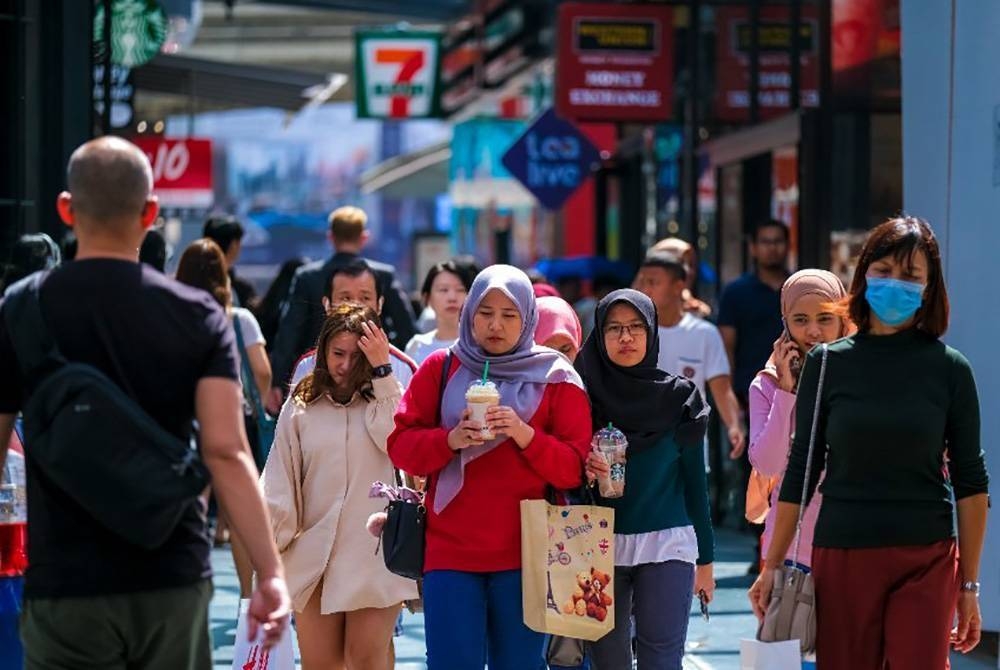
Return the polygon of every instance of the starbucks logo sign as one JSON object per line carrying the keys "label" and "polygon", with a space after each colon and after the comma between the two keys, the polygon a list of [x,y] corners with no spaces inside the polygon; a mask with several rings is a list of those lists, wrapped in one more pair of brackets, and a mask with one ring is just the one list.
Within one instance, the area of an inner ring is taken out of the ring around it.
{"label": "starbucks logo sign", "polygon": [[[168,19],[162,8],[156,0],[113,0],[111,25],[112,63],[128,67],[136,67],[149,61],[158,53],[167,36],[168,28]],[[95,59],[101,61],[104,57],[105,38],[104,33],[104,3],[99,1],[95,5],[94,28],[94,38]]]}

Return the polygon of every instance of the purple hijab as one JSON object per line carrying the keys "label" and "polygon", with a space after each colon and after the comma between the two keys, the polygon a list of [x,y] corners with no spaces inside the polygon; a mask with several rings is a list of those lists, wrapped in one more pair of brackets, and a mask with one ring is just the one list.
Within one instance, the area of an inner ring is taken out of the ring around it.
{"label": "purple hijab", "polygon": [[[539,406],[547,384],[567,382],[583,388],[581,378],[569,362],[558,352],[534,344],[533,338],[538,319],[533,288],[526,274],[519,269],[508,265],[493,265],[483,270],[474,280],[461,313],[459,339],[451,349],[458,365],[443,394],[441,413],[442,426],[450,430],[458,424],[466,407],[465,392],[474,380],[481,378],[485,363],[489,361],[489,379],[497,385],[501,396],[501,405],[510,406],[523,421],[530,421]],[[499,290],[515,304],[522,318],[522,329],[513,350],[501,355],[489,355],[475,340],[473,334],[473,317],[486,293],[494,289]],[[464,449],[442,471],[438,479],[434,502],[434,511],[439,514],[454,498],[463,487],[465,466],[508,439],[503,436],[482,445]]]}

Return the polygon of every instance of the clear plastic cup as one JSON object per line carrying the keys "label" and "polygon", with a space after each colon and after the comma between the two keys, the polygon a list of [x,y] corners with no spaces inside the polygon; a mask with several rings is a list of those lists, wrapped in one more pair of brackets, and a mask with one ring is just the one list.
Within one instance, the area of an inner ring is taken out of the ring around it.
{"label": "clear plastic cup", "polygon": [[593,450],[602,455],[609,466],[609,473],[605,475],[600,475],[597,479],[600,495],[605,498],[618,498],[624,494],[625,486],[625,477],[628,441],[623,433],[610,424],[593,435],[592,444]]}
{"label": "clear plastic cup", "polygon": [[500,404],[500,392],[492,381],[477,380],[470,385],[465,396],[470,414],[470,420],[478,422],[481,426],[481,439],[486,440],[493,440],[496,436],[493,430],[487,426],[486,413],[489,408]]}

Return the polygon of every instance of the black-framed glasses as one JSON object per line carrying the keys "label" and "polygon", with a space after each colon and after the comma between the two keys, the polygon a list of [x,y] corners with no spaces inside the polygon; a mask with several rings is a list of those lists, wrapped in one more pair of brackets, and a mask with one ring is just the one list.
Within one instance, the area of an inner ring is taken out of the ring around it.
{"label": "black-framed glasses", "polygon": [[611,324],[604,327],[604,335],[613,337],[619,340],[626,331],[630,337],[635,337],[646,334],[646,327],[644,323],[638,322],[627,324]]}

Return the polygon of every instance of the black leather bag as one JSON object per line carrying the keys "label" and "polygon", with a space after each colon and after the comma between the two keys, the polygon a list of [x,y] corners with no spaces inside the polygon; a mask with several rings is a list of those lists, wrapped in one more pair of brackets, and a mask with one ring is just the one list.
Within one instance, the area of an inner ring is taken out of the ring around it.
{"label": "black leather bag", "polygon": [[[382,531],[381,542],[385,565],[389,571],[400,576],[412,579],[420,579],[423,575],[426,525],[426,509],[424,505],[402,500],[392,500],[386,508],[387,519]],[[453,354],[449,351],[444,361],[439,396],[439,407],[448,378]],[[395,473],[397,485],[402,485],[398,470]]]}
{"label": "black leather bag", "polygon": [[393,500],[388,505],[386,522],[382,532],[382,543],[385,565],[394,574],[411,579],[419,579],[423,575],[425,540],[426,510],[424,506],[401,500]]}

